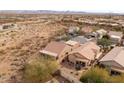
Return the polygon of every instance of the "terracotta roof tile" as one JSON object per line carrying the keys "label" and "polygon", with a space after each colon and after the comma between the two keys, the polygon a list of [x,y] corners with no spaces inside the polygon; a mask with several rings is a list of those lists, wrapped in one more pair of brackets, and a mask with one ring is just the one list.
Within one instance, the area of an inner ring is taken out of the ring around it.
{"label": "terracotta roof tile", "polygon": [[65,43],[61,42],[57,42],[53,41],[54,42],[50,42],[41,52],[44,52],[45,50],[45,53],[54,54],[53,56],[56,56],[54,55],[58,56],[63,50],[67,45]]}

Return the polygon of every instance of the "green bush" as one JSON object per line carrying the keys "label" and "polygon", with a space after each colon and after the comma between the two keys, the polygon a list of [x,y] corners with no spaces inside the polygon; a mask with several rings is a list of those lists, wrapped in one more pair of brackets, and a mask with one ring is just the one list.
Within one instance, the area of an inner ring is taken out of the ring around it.
{"label": "green bush", "polygon": [[54,60],[50,58],[40,57],[35,59],[29,63],[25,65],[24,74],[24,82],[38,83],[39,82],[45,82],[52,78],[52,74],[57,70],[58,66],[57,62]]}
{"label": "green bush", "polygon": [[100,67],[94,67],[96,68],[92,68],[83,75],[82,76],[80,80],[82,81],[80,82],[89,83],[102,83],[109,82],[109,78],[110,80],[109,74],[106,69],[98,68]]}
{"label": "green bush", "polygon": [[103,47],[104,48],[105,48],[111,45],[112,44],[111,40],[106,38],[101,38],[103,39],[99,39],[97,42],[98,45],[102,45]]}
{"label": "green bush", "polygon": [[115,76],[111,76],[107,70],[102,68],[96,67],[94,68],[92,68],[84,74],[82,76],[80,79],[81,82],[88,83],[124,83],[124,74],[119,75]]}

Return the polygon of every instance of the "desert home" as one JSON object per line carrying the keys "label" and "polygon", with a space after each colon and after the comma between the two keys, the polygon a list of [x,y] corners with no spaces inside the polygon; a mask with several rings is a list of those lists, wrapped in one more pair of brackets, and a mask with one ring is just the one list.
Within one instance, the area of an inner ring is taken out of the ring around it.
{"label": "desert home", "polygon": [[99,39],[103,38],[104,35],[107,35],[107,32],[109,32],[104,29],[99,29],[97,30],[96,30],[90,33],[85,34],[86,37],[88,38],[92,38]]}
{"label": "desert home", "polygon": [[103,29],[100,29],[96,31],[98,39],[104,38],[102,37],[107,34],[107,31]]}
{"label": "desert home", "polygon": [[102,65],[110,69],[111,71],[117,73],[115,72],[120,73],[124,73],[124,47],[116,47],[114,48],[107,54],[99,61],[101,65]]}
{"label": "desert home", "polygon": [[69,27],[69,31],[68,29],[69,34],[74,34],[74,33],[79,31],[80,29],[81,28],[74,26]]}
{"label": "desert home", "polygon": [[70,54],[68,58],[69,58],[69,62],[71,62],[75,65],[73,66],[76,67],[80,69],[80,68],[89,66],[92,62],[93,61],[95,60],[97,56],[100,52],[100,47],[95,44],[96,43],[90,42],[88,42],[82,45],[78,48],[73,50]]}
{"label": "desert home", "polygon": [[67,54],[68,56],[68,54],[71,50],[71,47],[68,45],[62,42],[58,42],[54,41],[52,42],[50,42],[44,49],[40,51],[41,54],[45,56],[49,56],[54,58],[59,62],[61,62],[64,58]]}
{"label": "desert home", "polygon": [[113,43],[114,44],[121,43],[122,37],[123,37],[123,33],[122,32],[110,31],[109,31],[108,35]]}
{"label": "desert home", "polygon": [[88,42],[84,44],[80,45],[78,42],[72,41],[71,40],[64,43],[65,42],[59,42],[53,41],[48,44],[44,49],[40,51],[41,54],[45,56],[49,56],[54,58],[60,62],[60,63],[63,62],[71,63],[74,68],[78,67],[80,68],[85,67],[91,64],[91,62],[95,60],[100,52],[100,47],[98,46],[93,42]]}

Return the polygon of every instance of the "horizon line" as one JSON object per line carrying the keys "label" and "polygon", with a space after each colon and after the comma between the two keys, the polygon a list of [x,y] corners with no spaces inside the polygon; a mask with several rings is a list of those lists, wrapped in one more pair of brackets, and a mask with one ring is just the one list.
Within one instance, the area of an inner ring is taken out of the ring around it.
{"label": "horizon line", "polygon": [[45,9],[47,10],[43,9],[39,10],[40,9],[36,10],[0,10],[1,11],[49,11],[53,12],[51,11],[56,12],[73,12],[78,13],[78,12],[82,13],[80,12],[85,13],[95,13],[104,14],[108,13],[106,14],[112,14],[110,13],[115,14],[124,14],[124,12],[120,12],[108,11],[103,11],[89,10],[79,10],[81,11],[77,10],[49,10]]}

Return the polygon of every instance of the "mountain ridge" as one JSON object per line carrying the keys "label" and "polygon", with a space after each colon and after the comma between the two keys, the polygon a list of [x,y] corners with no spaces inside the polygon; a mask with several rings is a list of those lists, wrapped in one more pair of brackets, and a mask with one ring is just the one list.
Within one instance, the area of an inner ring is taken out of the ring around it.
{"label": "mountain ridge", "polygon": [[117,13],[107,12],[103,13],[95,12],[91,12],[77,11],[61,11],[47,10],[0,10],[0,14],[106,14],[119,15],[124,15],[123,13]]}

